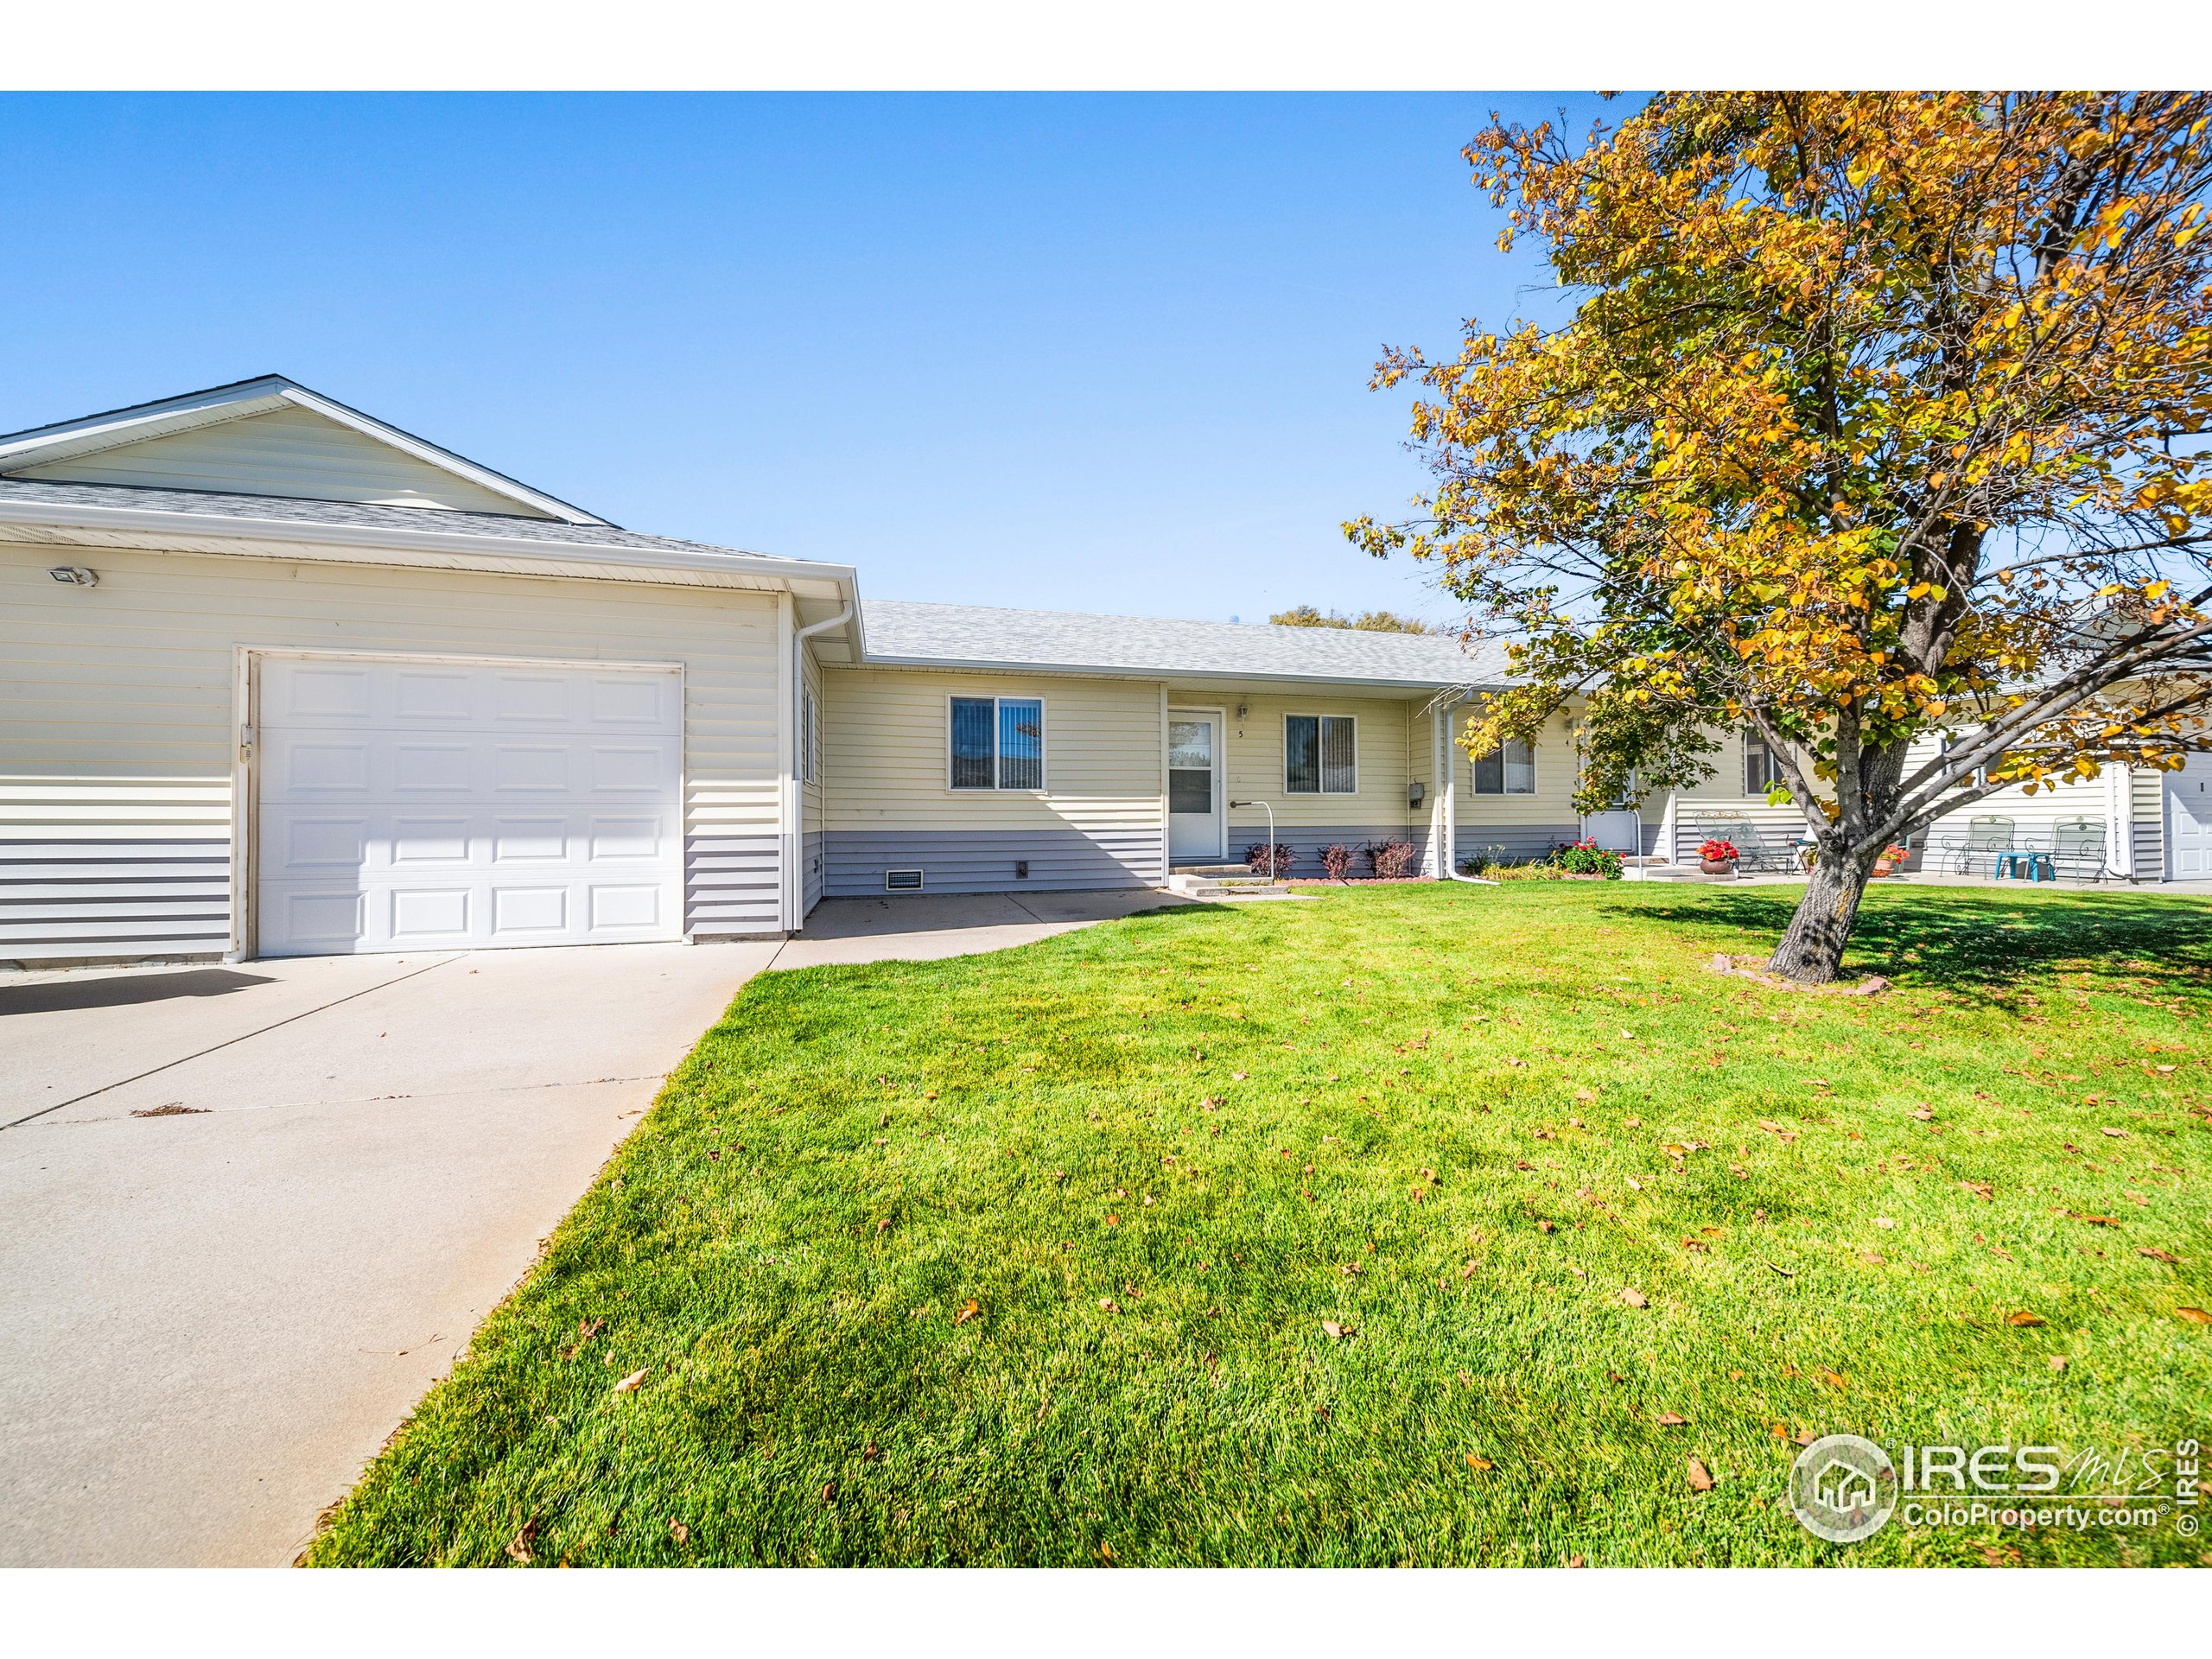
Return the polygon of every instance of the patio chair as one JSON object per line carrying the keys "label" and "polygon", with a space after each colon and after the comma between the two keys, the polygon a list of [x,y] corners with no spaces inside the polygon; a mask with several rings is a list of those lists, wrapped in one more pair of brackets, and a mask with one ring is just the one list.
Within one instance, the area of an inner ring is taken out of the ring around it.
{"label": "patio chair", "polygon": [[2015,821],[2006,817],[1976,817],[1970,821],[1963,836],[1948,836],[1936,845],[1947,856],[1955,874],[1969,873],[1977,860],[1987,859],[1993,871],[1997,857],[2017,849]]}
{"label": "patio chair", "polygon": [[1738,868],[1758,873],[1795,874],[1801,868],[1795,847],[1779,846],[1765,840],[1756,821],[1746,817],[1739,821],[1732,837],[1738,851]]}
{"label": "patio chair", "polygon": [[1776,847],[1763,837],[1756,822],[1745,815],[1721,814],[1682,820],[1680,833],[1693,851],[1707,840],[1726,840],[1737,848],[1738,869],[1746,872],[1797,873],[1799,867],[1794,849]]}
{"label": "patio chair", "polygon": [[2107,826],[2104,819],[2084,817],[2059,820],[2051,826],[2049,861],[2056,874],[2088,881],[2101,881],[2107,871],[2106,849]]}

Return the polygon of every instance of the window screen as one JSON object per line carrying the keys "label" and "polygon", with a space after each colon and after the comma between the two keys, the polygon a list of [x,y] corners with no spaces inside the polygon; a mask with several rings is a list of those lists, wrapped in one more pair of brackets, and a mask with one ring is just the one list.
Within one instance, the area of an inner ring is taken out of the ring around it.
{"label": "window screen", "polygon": [[1351,794],[1357,792],[1355,720],[1348,716],[1293,715],[1286,718],[1286,790],[1292,793]]}
{"label": "window screen", "polygon": [[814,691],[810,685],[801,683],[800,773],[802,782],[811,785],[818,780],[818,715]]}
{"label": "window screen", "polygon": [[951,701],[951,787],[957,789],[988,789],[995,786],[994,699],[955,697]]}
{"label": "window screen", "polygon": [[1532,794],[1535,792],[1535,756],[1532,746],[1520,740],[1508,739],[1497,749],[1473,760],[1473,790],[1478,794]]}
{"label": "window screen", "polygon": [[1745,741],[1745,794],[1748,796],[1764,796],[1771,785],[1783,782],[1781,768],[1773,751],[1762,734],[1755,730],[1746,731]]}
{"label": "window screen", "polygon": [[950,784],[953,789],[994,789],[1040,791],[1044,788],[1043,704],[1038,698],[955,697],[950,700]]}
{"label": "window screen", "polygon": [[1040,699],[1000,699],[999,703],[999,788],[1041,791],[1043,785],[1043,711]]}

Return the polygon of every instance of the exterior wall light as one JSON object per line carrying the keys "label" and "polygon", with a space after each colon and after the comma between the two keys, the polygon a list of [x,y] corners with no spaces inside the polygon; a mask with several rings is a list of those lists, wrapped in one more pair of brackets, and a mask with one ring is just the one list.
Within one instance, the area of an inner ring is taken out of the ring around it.
{"label": "exterior wall light", "polygon": [[99,579],[95,572],[86,568],[76,566],[61,566],[50,569],[49,575],[54,580],[62,584],[87,588],[96,586]]}

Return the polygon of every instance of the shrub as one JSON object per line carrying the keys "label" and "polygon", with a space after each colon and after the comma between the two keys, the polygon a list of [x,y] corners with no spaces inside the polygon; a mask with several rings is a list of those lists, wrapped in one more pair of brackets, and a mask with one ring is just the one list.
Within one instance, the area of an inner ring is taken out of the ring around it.
{"label": "shrub", "polygon": [[1621,879],[1624,861],[1620,853],[1599,848],[1592,837],[1586,836],[1573,842],[1560,843],[1554,847],[1549,862],[1566,874],[1604,876],[1607,880]]}
{"label": "shrub", "polygon": [[1287,874],[1294,861],[1294,855],[1290,846],[1281,843],[1270,844],[1262,842],[1251,844],[1247,850],[1244,861],[1255,873],[1278,879]]}
{"label": "shrub", "polygon": [[1410,841],[1395,838],[1378,842],[1371,842],[1361,849],[1376,879],[1391,880],[1402,878],[1412,865],[1417,850]]}
{"label": "shrub", "polygon": [[1325,874],[1330,880],[1341,881],[1345,879],[1354,857],[1353,849],[1340,843],[1332,843],[1324,849],[1320,855]]}

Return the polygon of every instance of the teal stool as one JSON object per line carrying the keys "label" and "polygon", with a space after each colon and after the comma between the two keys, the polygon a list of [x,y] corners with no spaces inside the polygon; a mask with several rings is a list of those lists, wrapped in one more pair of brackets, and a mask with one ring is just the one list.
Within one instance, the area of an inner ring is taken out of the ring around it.
{"label": "teal stool", "polygon": [[2047,879],[2056,882],[2055,865],[2049,852],[2032,850],[2007,851],[1998,855],[1993,874],[1999,879],[2018,879],[2020,864],[2024,861],[2027,868],[2026,880],[2039,881]]}

